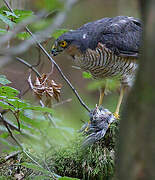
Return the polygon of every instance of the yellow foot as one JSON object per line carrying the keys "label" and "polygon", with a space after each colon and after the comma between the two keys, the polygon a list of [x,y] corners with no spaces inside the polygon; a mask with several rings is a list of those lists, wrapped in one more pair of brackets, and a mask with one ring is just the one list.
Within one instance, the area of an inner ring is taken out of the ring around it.
{"label": "yellow foot", "polygon": [[117,119],[121,118],[120,117],[118,113],[116,112],[114,113],[113,114],[116,119]]}

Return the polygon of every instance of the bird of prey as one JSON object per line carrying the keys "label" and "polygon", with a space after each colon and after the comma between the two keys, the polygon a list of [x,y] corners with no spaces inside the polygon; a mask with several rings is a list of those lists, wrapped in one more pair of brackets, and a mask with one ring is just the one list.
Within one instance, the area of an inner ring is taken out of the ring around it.
{"label": "bird of prey", "polygon": [[[83,70],[91,73],[92,77],[96,79],[100,79],[113,78],[117,76],[119,77],[121,85],[120,95],[118,101],[116,109],[114,113],[115,118],[119,118],[119,111],[121,103],[123,98],[124,92],[127,87],[131,87],[134,81],[136,71],[138,67],[138,63],[139,49],[141,43],[142,29],[142,24],[140,20],[136,18],[132,17],[124,16],[118,16],[111,18],[105,18],[92,22],[85,24],[76,30],[72,30],[61,35],[55,42],[53,46],[51,51],[53,56],[57,56],[60,52],[65,51],[72,57],[74,62]],[[105,87],[103,87],[100,92],[99,105],[102,105],[103,97],[105,93]]]}

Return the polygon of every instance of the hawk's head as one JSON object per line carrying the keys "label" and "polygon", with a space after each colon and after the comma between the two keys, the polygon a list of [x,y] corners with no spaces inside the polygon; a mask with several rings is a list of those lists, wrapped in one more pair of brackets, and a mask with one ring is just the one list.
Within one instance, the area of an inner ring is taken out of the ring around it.
{"label": "hawk's head", "polygon": [[67,53],[68,54],[74,57],[75,55],[79,55],[85,51],[88,47],[88,42],[89,40],[87,34],[80,31],[81,30],[77,30],[73,31],[74,30],[70,31],[60,36],[55,42],[53,46],[51,51],[53,56],[55,56],[59,54],[61,52],[65,50]]}

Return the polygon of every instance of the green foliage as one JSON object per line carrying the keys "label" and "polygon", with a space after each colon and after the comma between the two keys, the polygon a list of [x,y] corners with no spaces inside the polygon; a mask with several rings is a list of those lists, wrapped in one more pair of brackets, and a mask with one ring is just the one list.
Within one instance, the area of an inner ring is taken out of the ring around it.
{"label": "green foliage", "polygon": [[17,18],[19,17],[13,12],[3,10],[3,13],[5,13],[7,17],[14,18],[12,17]]}
{"label": "green foliage", "polygon": [[82,73],[83,77],[83,78],[88,79],[92,78],[92,77],[91,73],[83,71],[85,72]]}
{"label": "green foliage", "polygon": [[[14,12],[7,11],[9,10],[4,6],[3,5],[0,9],[0,20],[2,21],[10,27],[8,28],[12,28],[16,25],[15,24],[20,22],[26,19],[26,18],[30,18],[30,17],[34,16],[32,11],[26,10],[17,10],[19,9],[14,10]],[[24,40],[29,38],[30,37],[29,33],[25,32],[20,32],[16,34],[16,37],[21,40]],[[0,29],[0,35],[3,35],[8,33],[11,31],[4,29]]]}
{"label": "green foliage", "polygon": [[16,37],[21,40],[25,40],[30,38],[30,34],[27,32],[21,32],[17,34]]}
{"label": "green foliage", "polygon": [[11,17],[14,22],[18,23],[24,20],[33,16],[33,11],[27,10],[21,10],[18,9],[14,10],[14,12],[15,16]]}
{"label": "green foliage", "polygon": [[[40,127],[47,129],[48,126],[49,128],[49,122],[44,120],[43,116],[41,114],[45,113],[49,113],[49,114],[53,113],[53,110],[50,108],[38,106],[31,105],[31,104],[17,97],[17,96],[19,93],[19,91],[14,88],[7,86],[1,86],[0,89],[0,105],[3,110],[11,110],[11,111],[16,118],[13,120],[12,118],[10,119],[14,121],[10,123],[16,126],[17,124],[17,120],[20,121],[21,127],[23,128],[23,132],[29,136],[29,137],[34,136]],[[1,134],[1,140],[3,139],[2,143],[6,143],[8,135],[5,131],[6,130],[1,124],[1,130],[3,130],[5,132]],[[10,82],[11,81],[7,80],[5,76],[1,76],[1,83],[5,84]],[[18,134],[14,131],[13,132],[14,134]],[[6,144],[10,146],[10,143]],[[36,118],[38,120],[33,120]],[[41,118],[38,117],[41,116]]]}
{"label": "green foliage", "polygon": [[9,18],[1,14],[0,15],[0,20],[2,21],[10,27],[13,28],[14,24]]}
{"label": "green foliage", "polygon": [[18,23],[29,17],[32,17],[33,13],[32,11],[28,10],[22,10],[16,9],[12,12],[11,12],[4,6],[3,5],[0,9],[0,18],[3,22],[7,24],[11,27],[14,27],[12,26],[16,23]]}
{"label": "green foliage", "polygon": [[52,34],[52,38],[53,37],[56,39],[60,36],[66,32],[70,31],[67,29],[58,29]]}

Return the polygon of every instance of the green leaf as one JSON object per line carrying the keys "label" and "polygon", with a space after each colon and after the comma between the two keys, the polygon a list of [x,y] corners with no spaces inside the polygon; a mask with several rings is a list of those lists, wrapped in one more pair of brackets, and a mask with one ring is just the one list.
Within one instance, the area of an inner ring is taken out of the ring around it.
{"label": "green leaf", "polygon": [[9,25],[9,27],[13,28],[14,24],[10,19],[5,16],[1,14],[0,15],[0,20],[2,20],[5,24]]}
{"label": "green leaf", "polygon": [[[0,15],[4,16],[1,18],[5,17],[4,20],[5,21],[6,21],[5,24],[7,22],[8,23],[12,22],[11,23],[14,24],[13,22],[18,23],[27,18],[32,16],[33,14],[33,12],[29,10],[20,10],[18,9],[14,10],[14,12],[7,11],[9,10],[4,6],[3,5],[0,9]],[[8,22],[5,20],[9,20],[9,22]]]}
{"label": "green leaf", "polygon": [[83,78],[89,79],[93,77],[92,76],[91,73],[83,71],[85,72],[81,73],[83,74]]}
{"label": "green leaf", "polygon": [[2,11],[5,13],[7,17],[13,17],[18,18],[18,17],[15,13],[8,11],[4,11],[6,10]]}
{"label": "green leaf", "polygon": [[67,177],[60,177],[62,178],[58,178],[58,180],[79,180],[81,179]]}
{"label": "green leaf", "polygon": [[70,31],[68,30],[70,29],[58,29],[52,34],[52,38],[53,37],[56,39],[60,36],[66,32]]}
{"label": "green leaf", "polygon": [[12,106],[11,106],[7,103],[3,101],[0,100],[0,107],[3,109],[12,109]]}
{"label": "green leaf", "polygon": [[5,85],[10,83],[12,82],[8,80],[5,75],[0,75],[0,84]]}
{"label": "green leaf", "polygon": [[6,6],[2,6],[0,9],[0,14],[4,14],[4,11],[8,11],[8,8]]}
{"label": "green leaf", "polygon": [[49,174],[51,173],[47,170],[41,167],[40,167],[37,165],[33,163],[30,163],[24,162],[22,163],[21,164],[21,165],[27,168],[32,169],[36,171],[37,171],[41,172],[45,174]]}
{"label": "green leaf", "polygon": [[14,21],[17,23],[21,22],[21,21],[26,19],[27,18],[32,16],[33,15],[33,11],[27,10],[21,10],[18,9],[14,10],[15,15],[19,18],[15,18]]}
{"label": "green leaf", "polygon": [[26,40],[26,39],[30,38],[30,34],[27,32],[21,32],[16,35],[18,39],[22,40]]}
{"label": "green leaf", "polygon": [[[31,125],[32,127],[39,128],[45,126],[44,125],[45,124],[40,125],[42,124],[34,119],[32,119],[26,116],[21,112],[19,114],[19,119],[20,117],[21,121],[25,122],[27,124]],[[42,125],[43,125],[43,126],[42,126]]]}
{"label": "green leaf", "polygon": [[19,94],[19,91],[14,88],[7,86],[1,86],[0,89],[0,95],[3,96],[10,97],[14,97]]}
{"label": "green leaf", "polygon": [[38,106],[28,106],[22,109],[28,109],[38,111],[44,112],[53,113],[53,110],[50,108]]}
{"label": "green leaf", "polygon": [[25,110],[23,109],[29,106],[29,104],[23,101],[16,97],[15,98],[11,98],[5,99],[5,102],[7,102],[16,108],[21,110]]}

